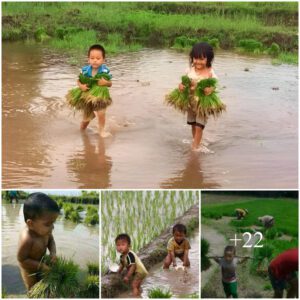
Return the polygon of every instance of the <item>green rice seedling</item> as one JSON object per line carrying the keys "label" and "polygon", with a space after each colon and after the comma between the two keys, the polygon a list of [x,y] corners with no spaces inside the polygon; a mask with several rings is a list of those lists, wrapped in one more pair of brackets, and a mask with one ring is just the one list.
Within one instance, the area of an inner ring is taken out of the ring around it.
{"label": "green rice seedling", "polygon": [[74,210],[74,206],[72,204],[66,203],[63,206],[63,207],[65,219],[70,219],[71,214]]}
{"label": "green rice seedling", "polygon": [[268,266],[269,263],[272,257],[274,251],[274,247],[270,244],[266,244],[261,248],[254,248],[253,257],[251,268],[251,271],[255,273],[264,274],[266,273]]}
{"label": "green rice seedling", "polygon": [[61,200],[57,200],[56,202],[59,208],[62,209],[63,205],[63,201]]}
{"label": "green rice seedling", "polygon": [[181,82],[184,86],[185,87],[183,91],[181,91],[177,88],[165,97],[165,102],[169,105],[173,106],[176,110],[183,112],[183,113],[187,111],[190,105],[190,98],[189,100],[190,91],[191,81],[189,77],[185,75],[186,76],[182,76],[181,81]]}
{"label": "green rice seedling", "polygon": [[73,210],[70,214],[69,219],[75,223],[77,223],[81,222],[81,218],[78,211],[77,210]]}
{"label": "green rice seedling", "polygon": [[206,239],[202,238],[201,239],[201,271],[204,271],[208,269],[211,265],[211,263],[208,257],[207,257],[209,250],[210,245],[208,241]]}
{"label": "green rice seedling", "polygon": [[99,275],[99,264],[97,263],[90,262],[86,264],[88,265],[87,266],[89,275]]}
{"label": "green rice seedling", "polygon": [[148,291],[148,298],[171,298],[172,296],[172,292],[171,294],[170,290],[164,290],[160,288],[153,288]]}
{"label": "green rice seedling", "polygon": [[88,275],[85,280],[82,287],[81,286],[80,297],[83,298],[99,298],[99,275]]}
{"label": "green rice seedling", "polygon": [[282,232],[278,231],[278,229],[273,227],[273,228],[266,229],[264,235],[264,237],[270,240],[274,240],[274,239],[279,237],[282,236]]}
{"label": "green rice seedling", "polygon": [[84,210],[84,207],[82,205],[79,205],[76,207],[76,211],[80,212]]}
{"label": "green rice seedling", "polygon": [[242,39],[244,40],[240,40],[238,46],[244,50],[248,52],[256,53],[262,50],[263,46],[262,43],[253,39]]}
{"label": "green rice seedling", "polygon": [[88,205],[87,208],[87,214],[92,214],[97,213],[98,215],[98,208],[94,206]]}
{"label": "green rice seedling", "polygon": [[267,53],[273,57],[277,57],[278,56],[280,52],[280,48],[278,44],[274,42],[273,42],[269,48],[267,49]]}
{"label": "green rice seedling", "polygon": [[[226,105],[222,102],[217,94],[216,87],[217,89],[217,79],[213,78],[208,78],[200,81],[197,85],[195,90],[195,94],[197,101],[197,114],[203,118],[206,119],[211,115],[215,116],[213,117],[218,117],[222,112],[226,110]],[[210,87],[214,88],[214,91],[209,95],[205,95],[204,89],[208,87]]]}
{"label": "green rice seedling", "polygon": [[33,286],[28,293],[29,298],[75,298],[79,291],[79,285],[78,276],[79,266],[72,261],[72,260],[61,257],[58,257],[56,262],[50,265],[50,270],[47,272],[42,274],[42,279]]}
{"label": "green rice seedling", "polygon": [[94,225],[99,224],[99,218],[98,211],[97,213],[91,214],[87,214],[85,218],[84,223],[90,225]]}
{"label": "green rice seedling", "polygon": [[2,287],[2,299],[4,298],[8,298],[6,297],[8,296],[6,291],[5,288]]}
{"label": "green rice seedling", "polygon": [[84,92],[78,87],[70,90],[66,97],[68,102],[71,107],[80,110],[86,109],[88,107],[94,111],[104,109],[112,103],[108,87],[106,86],[99,86],[98,83],[99,79],[103,78],[110,81],[110,76],[105,73],[95,75],[94,77],[89,77],[82,74],[79,75],[79,80],[82,84],[86,84],[89,88],[89,90]]}

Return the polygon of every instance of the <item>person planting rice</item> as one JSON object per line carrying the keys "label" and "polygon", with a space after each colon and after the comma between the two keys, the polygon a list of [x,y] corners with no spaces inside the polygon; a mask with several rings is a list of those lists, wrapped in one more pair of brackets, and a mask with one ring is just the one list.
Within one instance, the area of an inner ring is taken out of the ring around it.
{"label": "person planting rice", "polygon": [[214,257],[215,262],[219,264],[221,268],[222,276],[222,282],[224,291],[227,298],[233,297],[234,298],[238,298],[237,287],[237,277],[236,273],[237,265],[242,263],[248,259],[250,257],[244,257],[240,259],[236,257],[236,250],[234,246],[229,245],[225,247],[224,252],[224,256],[222,257]]}
{"label": "person planting rice", "polygon": [[190,263],[188,255],[189,253],[189,249],[191,249],[189,241],[186,238],[187,230],[185,225],[181,224],[177,224],[173,226],[173,236],[168,242],[167,248],[168,252],[168,253],[164,261],[163,269],[168,269],[172,262],[174,268],[175,267],[177,266],[176,261],[176,257],[177,257],[183,262],[183,266],[186,267],[190,267]]}
{"label": "person planting rice", "polygon": [[170,94],[166,96],[166,102],[183,112],[187,112],[187,124],[191,125],[192,129],[192,134],[193,140],[192,145],[192,149],[196,151],[207,151],[203,145],[199,147],[202,139],[203,131],[207,122],[209,115],[218,116],[221,112],[225,110],[225,105],[221,102],[216,93],[216,89],[217,77],[212,67],[212,62],[214,58],[213,48],[208,43],[202,42],[194,45],[190,53],[190,68],[186,71],[186,75],[182,77],[182,81],[179,85],[177,89]]}
{"label": "person planting rice", "polygon": [[274,226],[275,221],[274,217],[269,215],[264,215],[266,216],[259,217],[258,220],[263,226],[263,227],[268,228],[270,228]]}
{"label": "person planting rice", "polygon": [[131,284],[133,296],[137,297],[141,295],[140,289],[142,282],[148,274],[147,270],[137,255],[130,249],[131,245],[131,240],[129,235],[125,233],[118,235],[115,240],[116,250],[121,253],[120,260],[120,265],[118,271],[119,275],[122,273],[123,269],[127,269],[127,272],[123,279],[123,280],[127,285],[131,280]]}
{"label": "person planting rice", "polygon": [[244,219],[248,213],[249,213],[247,209],[245,209],[237,208],[236,210],[235,208],[235,213],[238,220]]}
{"label": "person planting rice", "polygon": [[49,249],[51,261],[54,262],[56,259],[56,244],[52,232],[54,227],[53,225],[59,214],[60,210],[56,202],[54,201],[45,194],[41,193],[32,193],[24,203],[23,213],[26,226],[21,233],[17,254],[17,257],[23,281],[28,291],[29,291],[31,287],[41,279],[41,273],[49,271],[49,267],[45,264],[41,262],[46,253],[46,250]]}
{"label": "person planting rice", "polygon": [[298,298],[298,278],[297,274],[298,270],[298,248],[294,248],[296,249],[291,249],[284,252],[280,254],[272,260],[268,268],[269,276],[272,286],[274,290],[274,298],[283,298],[283,294],[285,289],[287,290],[287,298]]}
{"label": "person planting rice", "polygon": [[112,135],[105,130],[105,117],[106,107],[110,105],[112,101],[109,92],[108,87],[112,86],[111,80],[112,76],[108,67],[104,64],[105,60],[105,50],[103,46],[96,44],[90,47],[88,51],[88,61],[89,65],[84,66],[82,69],[77,82],[79,88],[75,88],[69,91],[67,95],[67,100],[71,107],[83,111],[83,119],[80,126],[81,130],[85,130],[88,126],[91,120],[97,117],[100,136],[104,138]]}

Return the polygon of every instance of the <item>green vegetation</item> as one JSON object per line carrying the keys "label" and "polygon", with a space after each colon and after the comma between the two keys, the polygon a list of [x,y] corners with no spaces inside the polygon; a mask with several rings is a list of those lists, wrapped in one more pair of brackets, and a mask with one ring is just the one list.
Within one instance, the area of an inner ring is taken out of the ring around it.
{"label": "green vegetation", "polygon": [[[70,202],[65,203],[60,202],[59,206],[62,205],[63,212],[64,216],[65,219],[70,220],[75,223],[79,223],[81,222],[83,218],[83,217],[79,214],[85,210],[85,208],[81,205],[76,206],[76,205],[69,203]],[[99,218],[98,211],[97,207],[95,207],[90,205],[86,207],[86,215],[85,213],[84,223],[88,225],[94,225],[99,224]]]}
{"label": "green vegetation", "polygon": [[173,47],[177,49],[189,49],[194,42],[200,40],[210,42],[215,48],[228,49],[236,49],[255,54],[268,54],[275,58],[276,62],[283,61],[289,63],[297,62],[298,44],[298,9],[297,2],[199,2],[115,3],[94,3],[84,2],[76,3],[72,2],[50,3],[11,3],[7,2],[2,4],[2,40],[9,41],[31,39],[44,43],[56,49],[67,51],[73,56],[85,54],[88,47],[97,41],[101,42],[106,48],[109,54],[122,52],[135,51],[144,47]]}
{"label": "green vegetation", "polygon": [[298,236],[298,201],[289,199],[255,198],[249,197],[247,201],[225,203],[209,205],[203,205],[202,210],[202,216],[208,218],[216,218],[216,216],[235,216],[235,208],[246,208],[250,211],[245,219],[241,220],[231,219],[230,224],[237,227],[249,227],[252,225],[260,225],[258,218],[259,217],[270,214],[275,218],[276,229],[280,232],[296,237]]}
{"label": "green vegetation", "polygon": [[159,288],[153,288],[148,291],[148,298],[170,298],[172,297],[172,293],[168,290],[164,290]]}
{"label": "green vegetation", "polygon": [[209,251],[210,244],[209,243],[206,239],[202,238],[201,239],[201,271],[204,271],[208,269],[211,265],[211,263],[207,255]]}
{"label": "green vegetation", "polygon": [[51,269],[47,272],[42,274],[43,278],[37,283],[32,287],[28,294],[30,298],[73,298],[79,291],[79,285],[78,276],[79,266],[72,261],[61,257],[58,257],[57,261],[51,265]]}
{"label": "green vegetation", "polygon": [[[102,272],[106,272],[110,263],[115,262],[117,257],[115,245],[114,241],[117,235],[124,232],[130,235],[132,241],[131,246],[132,250],[138,252],[139,250],[158,236],[169,226],[173,224],[174,220],[188,210],[192,206],[198,202],[198,193],[193,191],[126,191],[122,192],[116,191],[114,192],[102,192],[101,209],[101,217],[102,227],[107,229],[102,232]],[[187,225],[188,232],[198,227],[198,220],[192,219]]]}

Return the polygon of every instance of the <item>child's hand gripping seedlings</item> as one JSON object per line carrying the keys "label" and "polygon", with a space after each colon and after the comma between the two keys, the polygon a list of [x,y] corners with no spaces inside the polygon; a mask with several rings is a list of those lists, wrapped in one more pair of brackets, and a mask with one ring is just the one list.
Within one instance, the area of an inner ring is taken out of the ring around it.
{"label": "child's hand gripping seedlings", "polygon": [[211,114],[215,117],[219,116],[222,112],[226,110],[226,106],[221,101],[217,94],[216,87],[217,89],[217,79],[215,78],[208,78],[200,81],[197,85],[197,86],[195,90],[195,95],[197,98],[197,112],[200,117],[207,119]]}
{"label": "child's hand gripping seedlings", "polygon": [[182,76],[182,80],[178,88],[174,90],[168,95],[165,98],[166,103],[172,106],[176,109],[182,112],[186,112],[189,106],[189,98],[191,83],[191,81],[188,76],[184,75],[186,76]]}

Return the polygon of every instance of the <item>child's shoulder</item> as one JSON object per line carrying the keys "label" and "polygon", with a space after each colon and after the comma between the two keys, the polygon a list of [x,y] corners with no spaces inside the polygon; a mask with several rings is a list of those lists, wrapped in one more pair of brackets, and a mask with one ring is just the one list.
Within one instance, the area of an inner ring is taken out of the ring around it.
{"label": "child's shoulder", "polygon": [[20,234],[20,243],[21,243],[25,244],[23,243],[29,244],[33,242],[34,240],[34,239],[31,234],[27,227],[24,228],[23,228]]}

